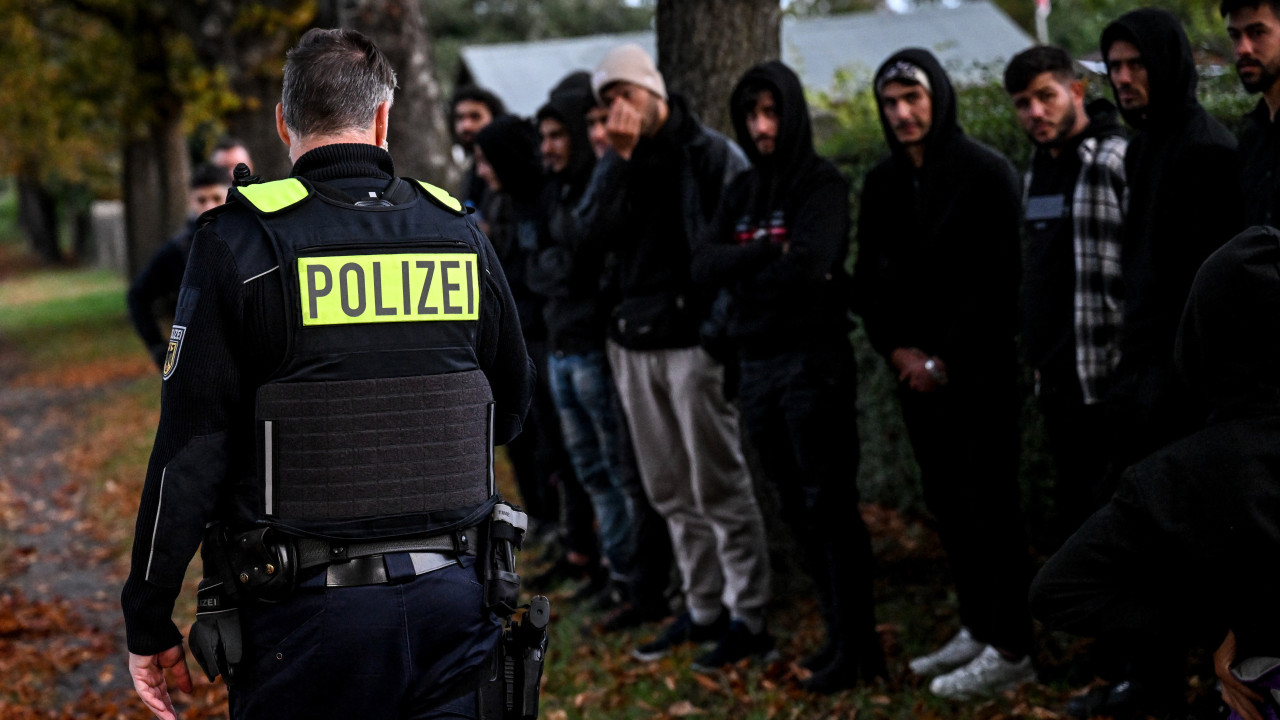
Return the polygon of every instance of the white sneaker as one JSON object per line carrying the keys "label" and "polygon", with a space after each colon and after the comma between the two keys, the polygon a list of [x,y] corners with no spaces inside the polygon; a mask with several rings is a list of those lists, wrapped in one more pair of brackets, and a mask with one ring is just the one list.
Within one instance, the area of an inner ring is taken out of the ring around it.
{"label": "white sneaker", "polygon": [[1037,680],[1028,655],[1016,662],[1007,660],[993,646],[986,646],[978,657],[959,669],[932,679],[929,690],[936,695],[952,699],[965,699],[983,695],[991,695],[1015,688],[1024,683]]}
{"label": "white sneaker", "polygon": [[956,635],[937,651],[911,660],[907,665],[914,674],[921,676],[937,675],[964,666],[978,657],[986,646],[973,638],[967,628],[962,628]]}

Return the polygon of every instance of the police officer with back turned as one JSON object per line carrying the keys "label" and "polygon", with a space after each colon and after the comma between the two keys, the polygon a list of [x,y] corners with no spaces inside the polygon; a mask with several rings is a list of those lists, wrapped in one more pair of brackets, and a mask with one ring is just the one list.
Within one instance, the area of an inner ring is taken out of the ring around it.
{"label": "police officer with back turned", "polygon": [[517,592],[510,551],[521,537],[522,514],[501,502],[492,485],[492,447],[517,435],[530,398],[532,375],[510,291],[490,245],[458,201],[433,185],[397,177],[384,142],[396,78],[387,60],[368,38],[354,31],[313,29],[288,53],[276,125],[294,163],[291,178],[251,184],[243,167],[227,204],[204,215],[193,245],[164,365],[161,417],[139,509],[130,575],[122,592],[131,676],[140,697],[159,718],[176,717],[168,688],[193,689],[181,633],[170,618],[188,564],[201,542],[205,571],[189,645],[210,679],[221,673],[229,684],[231,718],[477,717],[476,687],[488,676]]}

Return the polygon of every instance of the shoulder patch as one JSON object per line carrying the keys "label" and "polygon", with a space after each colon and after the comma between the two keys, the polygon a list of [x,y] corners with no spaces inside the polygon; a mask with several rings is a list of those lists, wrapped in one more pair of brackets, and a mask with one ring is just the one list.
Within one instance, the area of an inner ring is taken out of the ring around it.
{"label": "shoulder patch", "polygon": [[461,203],[448,192],[432,184],[419,180],[414,180],[424,190],[425,190],[429,197],[434,200],[436,204],[460,216],[466,214]]}
{"label": "shoulder patch", "polygon": [[312,193],[312,188],[297,178],[286,179],[231,188],[230,197],[239,197],[260,213],[266,215],[282,212],[308,198]]}

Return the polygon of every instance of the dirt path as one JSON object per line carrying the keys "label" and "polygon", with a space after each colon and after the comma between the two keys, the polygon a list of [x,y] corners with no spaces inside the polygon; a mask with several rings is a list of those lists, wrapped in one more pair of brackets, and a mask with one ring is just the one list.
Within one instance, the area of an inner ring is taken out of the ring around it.
{"label": "dirt path", "polygon": [[[77,413],[102,394],[102,388],[31,387],[12,384],[21,362],[11,351],[0,348],[0,603],[0,617],[0,645],[5,651],[0,660],[0,688],[17,693],[18,699],[47,711],[66,710],[90,698],[109,700],[131,689],[124,665],[123,623],[118,608],[119,569],[110,549],[99,545],[90,529],[93,508],[87,507],[85,490],[67,469],[67,457],[76,439]],[[0,715],[9,716],[0,703]]]}

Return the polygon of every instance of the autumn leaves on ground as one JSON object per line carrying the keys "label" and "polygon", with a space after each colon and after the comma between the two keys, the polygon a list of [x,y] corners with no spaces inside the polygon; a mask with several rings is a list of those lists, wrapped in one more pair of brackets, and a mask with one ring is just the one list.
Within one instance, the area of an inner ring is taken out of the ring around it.
{"label": "autumn leaves on ground", "polygon": [[[0,238],[0,718],[148,718],[128,680],[117,596],[127,570],[136,504],[158,415],[158,374],[128,325],[123,302],[124,282],[108,271],[38,267],[20,249]],[[931,699],[916,680],[898,675],[888,685],[815,699],[797,690],[795,660],[820,642],[815,608],[804,592],[805,582],[783,550],[774,549],[780,595],[771,622],[785,659],[768,667],[744,666],[711,675],[690,672],[691,648],[652,664],[631,660],[629,650],[658,631],[652,627],[606,636],[592,628],[599,615],[568,600],[573,588],[565,585],[553,593],[553,637],[544,683],[542,716],[551,720],[579,718],[943,718],[1051,718],[1062,703],[1066,683],[1026,688],[1008,696],[963,705]],[[875,536],[881,628],[892,667],[901,667],[906,657],[943,641],[954,629],[953,604],[947,597],[940,554],[933,533],[889,510],[866,506],[863,511]],[[176,697],[183,718],[225,717],[225,690],[221,682],[208,684],[193,663],[197,681],[195,695]],[[193,618],[195,567],[178,608],[183,629]],[[1052,670],[1067,648],[1042,651],[1041,665]],[[536,571],[537,548],[525,552],[525,572]]]}

